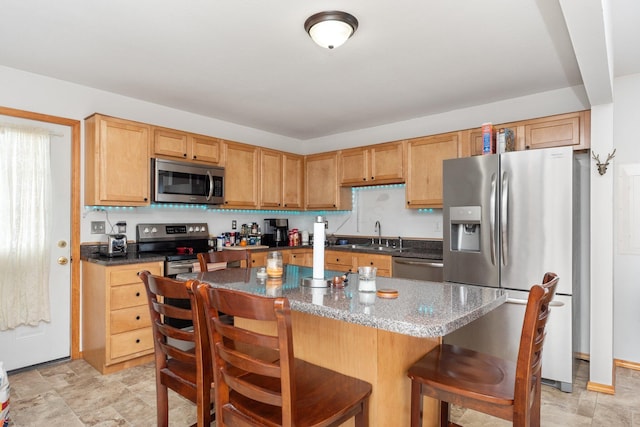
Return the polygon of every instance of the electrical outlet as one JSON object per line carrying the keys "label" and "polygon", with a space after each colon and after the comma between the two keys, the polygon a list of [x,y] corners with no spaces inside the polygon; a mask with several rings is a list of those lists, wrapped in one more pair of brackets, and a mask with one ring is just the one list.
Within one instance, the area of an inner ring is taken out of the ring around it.
{"label": "electrical outlet", "polygon": [[105,234],[105,221],[91,221],[91,234]]}
{"label": "electrical outlet", "polygon": [[237,222],[236,220],[232,220],[232,227],[231,225],[232,230],[236,230],[237,228]]}
{"label": "electrical outlet", "polygon": [[442,230],[442,225],[440,221],[437,221],[435,222],[434,231],[438,232]]}

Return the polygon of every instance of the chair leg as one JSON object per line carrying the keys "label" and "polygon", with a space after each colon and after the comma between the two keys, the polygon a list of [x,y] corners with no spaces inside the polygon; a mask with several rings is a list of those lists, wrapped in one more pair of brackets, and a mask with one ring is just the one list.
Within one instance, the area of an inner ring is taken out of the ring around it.
{"label": "chair leg", "polygon": [[168,388],[162,384],[158,380],[156,384],[157,404],[157,427],[169,427],[168,416]]}
{"label": "chair leg", "polygon": [[530,409],[530,427],[540,427],[541,419],[541,383],[540,379],[537,379],[535,387],[535,394],[533,400],[532,406]]}
{"label": "chair leg", "polygon": [[412,380],[411,385],[411,427],[420,427],[422,424],[422,417],[423,405],[422,388],[420,383]]}
{"label": "chair leg", "polygon": [[354,422],[355,427],[369,427],[369,403],[367,398],[361,403],[361,411],[355,415]]}
{"label": "chair leg", "polygon": [[443,427],[449,427],[450,423],[449,422],[449,403],[445,401],[440,401],[440,426]]}

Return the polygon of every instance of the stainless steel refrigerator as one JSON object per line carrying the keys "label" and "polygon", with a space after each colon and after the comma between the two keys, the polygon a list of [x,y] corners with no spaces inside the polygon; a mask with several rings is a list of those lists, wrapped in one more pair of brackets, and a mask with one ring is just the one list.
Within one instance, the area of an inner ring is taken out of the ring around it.
{"label": "stainless steel refrigerator", "polygon": [[565,391],[571,392],[574,375],[575,363],[574,353],[579,344],[577,295],[579,288],[576,268],[581,259],[579,237],[578,212],[574,212],[580,197],[577,163],[570,147],[563,147],[448,160],[444,161],[443,170],[444,199],[443,214],[444,240],[443,244],[444,280],[480,286],[502,287],[508,290],[508,301],[498,309],[445,337],[445,342],[462,345],[513,360],[517,359],[518,346],[528,291],[533,284],[540,283],[546,271],[558,273],[560,279],[552,306],[543,353],[542,377],[545,381]]}

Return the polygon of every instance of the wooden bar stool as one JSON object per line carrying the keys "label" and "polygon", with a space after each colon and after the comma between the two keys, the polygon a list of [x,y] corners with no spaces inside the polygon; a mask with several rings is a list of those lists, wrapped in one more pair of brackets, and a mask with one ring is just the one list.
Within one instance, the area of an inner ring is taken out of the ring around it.
{"label": "wooden bar stool", "polygon": [[[201,333],[196,319],[197,310],[193,309],[187,283],[160,276],[154,276],[147,271],[143,271],[138,274],[146,288],[154,338],[157,406],[157,426],[165,427],[169,425],[168,416],[168,388],[187,398],[197,405],[197,427],[208,427],[215,418],[215,414],[212,414],[212,405],[214,401],[213,386],[213,372],[207,331]],[[195,327],[182,329],[172,326],[166,322],[168,318],[192,321]],[[174,300],[185,300],[190,308],[182,308],[164,303],[167,298]]]}
{"label": "wooden bar stool", "polygon": [[408,375],[411,379],[411,426],[417,427],[422,425],[422,408],[423,396],[427,396],[440,400],[440,427],[457,426],[449,421],[449,403],[453,404],[512,421],[515,427],[539,427],[540,421],[541,363],[545,328],[549,313],[549,303],[553,298],[559,278],[553,273],[546,273],[542,285],[534,285],[530,290],[523,323],[517,362],[513,362],[453,345],[442,344],[431,351],[409,368]]}
{"label": "wooden bar stool", "polygon": [[203,272],[226,268],[233,262],[239,262],[241,267],[245,268],[250,267],[250,253],[246,250],[223,250],[219,251],[198,253],[197,255],[201,272]]}
{"label": "wooden bar stool", "polygon": [[[225,289],[218,289],[194,282],[191,286],[199,304],[203,309],[211,346],[216,384],[217,426],[299,426],[337,426],[354,416],[356,427],[368,427],[368,401],[373,387],[367,382],[294,358],[291,316],[289,301],[285,298],[271,298]],[[275,324],[277,336],[266,335],[223,323],[219,319],[219,312],[242,318]],[[258,349],[264,349],[264,354],[258,354]],[[275,350],[276,358],[272,357]]]}

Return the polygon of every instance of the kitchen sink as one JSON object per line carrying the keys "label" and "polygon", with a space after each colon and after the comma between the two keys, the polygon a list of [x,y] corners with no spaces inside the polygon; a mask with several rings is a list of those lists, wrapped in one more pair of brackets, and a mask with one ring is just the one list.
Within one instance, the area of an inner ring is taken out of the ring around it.
{"label": "kitchen sink", "polygon": [[355,244],[349,245],[352,249],[356,249],[373,251],[388,252],[396,252],[400,251],[400,249],[389,246],[379,245],[373,244],[373,245],[369,243],[370,244]]}

